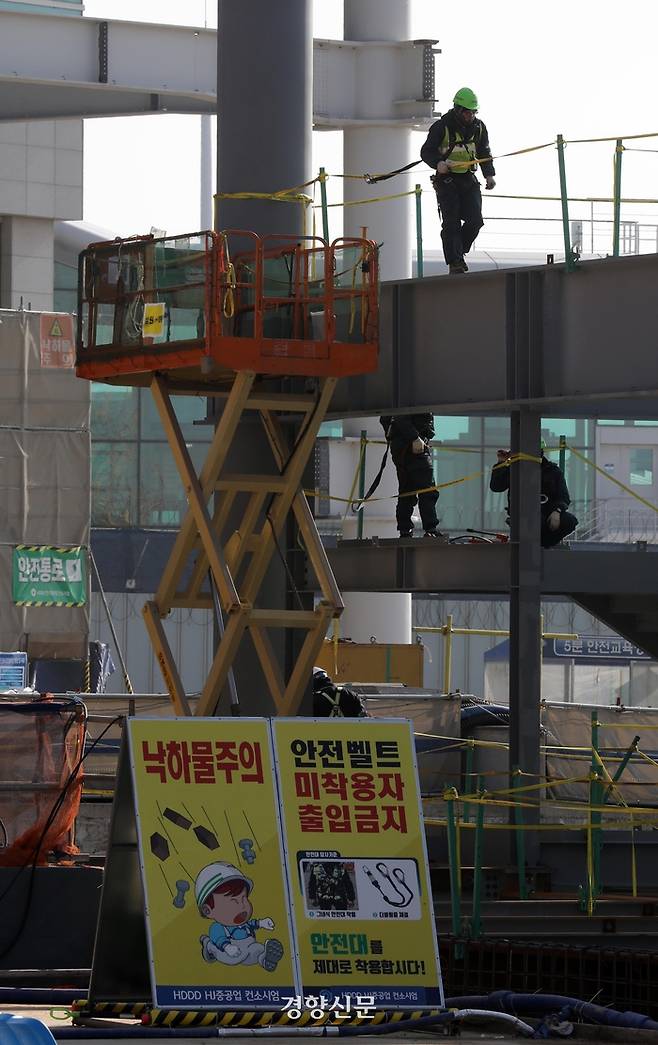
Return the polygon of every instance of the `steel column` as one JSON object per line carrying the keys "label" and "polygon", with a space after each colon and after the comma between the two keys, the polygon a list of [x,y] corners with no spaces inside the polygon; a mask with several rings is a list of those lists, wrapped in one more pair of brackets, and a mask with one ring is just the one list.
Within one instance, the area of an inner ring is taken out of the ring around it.
{"label": "steel column", "polygon": [[[312,93],[312,8],[310,0],[286,0],[285,4],[264,0],[218,0],[218,96],[221,100],[221,118],[218,122],[218,193],[260,192],[268,193],[301,185],[309,179],[311,167]],[[299,203],[244,200],[220,200],[218,208],[219,227],[252,229],[260,233],[302,234],[303,214]]]}

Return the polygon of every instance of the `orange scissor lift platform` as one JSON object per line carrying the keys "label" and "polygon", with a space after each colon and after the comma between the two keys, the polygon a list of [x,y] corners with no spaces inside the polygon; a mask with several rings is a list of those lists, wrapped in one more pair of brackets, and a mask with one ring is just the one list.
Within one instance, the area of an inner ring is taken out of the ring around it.
{"label": "orange scissor lift platform", "polygon": [[[301,482],[338,378],[376,370],[378,352],[378,268],[376,243],[363,239],[341,239],[329,244],[315,237],[258,236],[248,231],[229,230],[158,239],[146,236],[93,244],[80,255],[76,370],[79,378],[150,388],[185,490],[188,507],[156,593],[142,611],[176,714],[214,714],[225,686],[235,707],[239,706],[232,665],[244,637],[249,632],[278,714],[296,713],[330,622],[344,607]],[[221,637],[200,698],[192,710],[161,621],[177,606],[213,610]],[[291,510],[317,581],[320,598],[313,610],[266,608],[258,604],[261,586]],[[225,401],[204,464],[197,475],[170,397],[176,394],[217,395]],[[259,412],[274,459],[274,471],[259,474],[226,473],[225,464],[240,421],[248,410]],[[271,639],[273,630],[293,628],[307,632],[289,679],[283,678]],[[296,439],[291,441],[279,415],[299,415]],[[305,378],[302,391],[281,391],[281,378]]]}

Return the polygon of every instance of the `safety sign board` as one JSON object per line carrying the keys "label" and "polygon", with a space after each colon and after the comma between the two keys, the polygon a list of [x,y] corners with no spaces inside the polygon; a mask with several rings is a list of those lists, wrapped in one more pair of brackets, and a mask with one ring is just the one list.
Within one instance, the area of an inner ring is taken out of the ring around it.
{"label": "safety sign board", "polygon": [[328,1008],[344,999],[343,1009],[371,997],[378,1007],[415,1008],[443,1004],[443,998],[411,729],[407,721],[217,718],[127,719],[119,764],[111,831],[89,993],[90,1001],[151,999],[156,1008],[286,1010],[300,998],[321,997]]}
{"label": "safety sign board", "polygon": [[[269,724],[266,719],[230,719],[129,720],[127,726],[132,784],[136,812],[153,1004],[165,1008],[282,1008],[284,998],[294,993],[294,963]],[[108,861],[107,878],[110,882],[114,870]]]}
{"label": "safety sign board", "polygon": [[14,689],[21,689],[25,687],[27,678],[27,653],[23,652],[0,652],[0,691]]}
{"label": "safety sign board", "polygon": [[145,303],[144,308],[142,326],[142,332],[145,337],[158,337],[163,335],[164,331],[165,309],[165,304],[161,302],[159,303]]}
{"label": "safety sign board", "polygon": [[14,604],[31,607],[44,607],[48,606],[71,607],[85,606],[87,599],[87,584],[86,551],[81,547],[59,547],[18,545],[13,550],[12,595]]}
{"label": "safety sign board", "polygon": [[68,314],[57,314],[41,313],[40,318],[40,359],[42,368],[72,368],[75,363],[75,352],[73,326],[73,317]]}
{"label": "safety sign board", "polygon": [[278,719],[272,722],[297,949],[299,957],[302,996],[323,994],[331,997],[373,995],[376,1006],[400,1008],[443,1005],[443,994],[412,730],[409,721],[332,719],[312,720]]}

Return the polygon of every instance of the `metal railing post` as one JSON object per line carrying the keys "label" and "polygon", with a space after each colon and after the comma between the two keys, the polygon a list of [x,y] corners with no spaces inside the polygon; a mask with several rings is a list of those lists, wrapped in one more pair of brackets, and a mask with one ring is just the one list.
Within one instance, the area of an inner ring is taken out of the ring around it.
{"label": "metal railing post", "polygon": [[458,796],[455,790],[451,789],[444,796],[446,803],[448,856],[451,897],[452,931],[456,940],[461,939],[462,931],[461,904],[461,879],[459,866],[458,853],[457,831],[454,806]]}
{"label": "metal railing post", "polygon": [[482,857],[485,807],[483,801],[484,794],[483,785],[483,777],[478,774],[477,781],[477,793],[479,800],[476,809],[473,867],[472,913],[471,918],[470,933],[471,939],[478,939],[481,934],[481,906],[482,884]]}
{"label": "metal railing post", "polygon": [[613,193],[613,246],[612,250],[614,258],[619,256],[620,238],[621,191],[621,179],[622,157],[624,148],[622,139],[617,139],[616,142],[614,164]]}
{"label": "metal railing post", "polygon": [[564,140],[562,134],[557,134],[557,142],[559,173],[563,228],[565,255],[566,272],[573,272],[576,266],[576,257],[571,247],[569,217],[568,200],[564,155]]}
{"label": "metal railing post", "polygon": [[591,716],[591,741],[592,749],[590,795],[590,802],[591,814],[590,818],[591,828],[592,868],[590,887],[591,895],[589,905],[593,914],[594,903],[600,891],[601,836],[601,813],[593,808],[601,803],[601,799],[597,754],[599,758],[599,725],[597,711],[592,711]]}
{"label": "metal railing post", "polygon": [[359,503],[361,507],[357,514],[357,537],[360,541],[363,537],[364,515],[363,499],[365,492],[366,460],[367,446],[367,430],[361,430],[360,441],[359,475],[358,486]]}
{"label": "metal railing post", "polygon": [[[519,898],[524,900],[528,898],[526,875],[525,840],[523,811],[515,795],[514,797],[515,848],[517,863]],[[521,771],[519,766],[514,765],[512,776],[512,785],[515,790],[521,786]]]}
{"label": "metal railing post", "polygon": [[567,447],[566,436],[560,434],[559,439],[559,465],[560,469],[564,474],[566,463],[566,449]]}
{"label": "metal railing post", "polygon": [[[473,777],[474,745],[472,739],[468,744],[466,752],[465,781],[464,779],[463,789],[466,794],[471,794],[473,786]],[[463,823],[470,823],[470,803],[464,801],[463,806]]]}
{"label": "metal railing post", "polygon": [[420,184],[415,184],[415,191],[416,227],[417,251],[417,276],[422,279],[424,275],[423,252],[422,219],[422,189]]}
{"label": "metal railing post", "polygon": [[323,238],[328,244],[329,240],[329,221],[327,201],[327,192],[326,187],[327,175],[324,167],[320,167],[319,172],[318,179],[320,183],[321,205],[323,233]]}
{"label": "metal railing post", "polygon": [[445,638],[444,645],[444,661],[443,684],[443,690],[445,694],[451,693],[451,670],[452,648],[453,620],[452,614],[447,614],[446,619],[446,624],[442,630]]}

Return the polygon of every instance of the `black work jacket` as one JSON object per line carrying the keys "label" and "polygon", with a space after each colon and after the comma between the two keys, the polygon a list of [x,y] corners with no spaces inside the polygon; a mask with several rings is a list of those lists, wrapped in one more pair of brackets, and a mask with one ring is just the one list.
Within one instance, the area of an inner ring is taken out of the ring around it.
{"label": "black work jacket", "polygon": [[[555,510],[566,510],[570,503],[569,491],[563,474],[558,465],[547,459],[542,453],[541,464],[541,484],[540,491],[542,498],[541,513],[544,518]],[[510,466],[503,463],[492,468],[489,486],[493,492],[502,492],[509,491],[510,483]],[[509,514],[509,493],[507,503],[507,510]]]}
{"label": "black work jacket", "polygon": [[[386,433],[394,462],[398,463],[407,452],[411,453],[411,445],[418,436],[426,441],[433,440],[435,432],[433,415],[429,413],[395,416],[386,415],[379,418]],[[426,451],[429,457],[430,450]]]}
{"label": "black work jacket", "polygon": [[466,140],[473,140],[476,144],[476,157],[484,161],[480,165],[484,178],[496,176],[493,162],[489,159],[491,152],[487,128],[483,121],[477,118],[473,122],[469,127],[465,127],[459,120],[453,107],[430,127],[429,133],[420,153],[422,160],[435,170],[440,159],[448,158],[442,145],[447,129],[451,140],[456,131]]}

